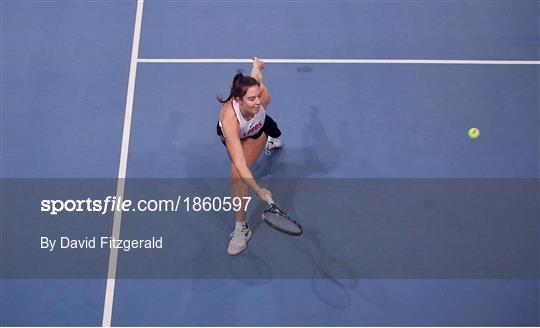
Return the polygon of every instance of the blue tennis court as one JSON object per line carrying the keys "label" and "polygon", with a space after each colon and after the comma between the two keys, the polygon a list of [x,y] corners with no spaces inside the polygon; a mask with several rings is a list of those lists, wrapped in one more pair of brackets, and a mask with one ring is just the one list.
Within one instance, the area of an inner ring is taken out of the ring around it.
{"label": "blue tennis court", "polygon": [[[221,1],[6,1],[2,3],[2,133],[2,234],[1,325],[14,326],[534,326],[540,325],[540,211],[539,204],[540,154],[540,1],[534,1]],[[251,172],[304,227],[302,237],[284,236],[260,222],[263,205],[254,195],[247,215],[254,234],[246,251],[232,257],[225,250],[234,224],[233,213],[218,210],[141,213],[118,211],[104,214],[68,212],[52,215],[39,209],[42,199],[101,199],[115,195],[127,199],[166,199],[229,196],[230,161],[215,129],[220,106],[215,96],[228,94],[233,75],[240,70],[248,75],[253,55],[265,61],[264,78],[273,98],[267,112],[279,123],[284,147],[258,159]],[[163,248],[113,252],[108,249],[46,250],[39,246],[41,236],[115,236],[127,239],[163,238]],[[473,140],[466,135],[469,128],[479,128],[481,137]]]}

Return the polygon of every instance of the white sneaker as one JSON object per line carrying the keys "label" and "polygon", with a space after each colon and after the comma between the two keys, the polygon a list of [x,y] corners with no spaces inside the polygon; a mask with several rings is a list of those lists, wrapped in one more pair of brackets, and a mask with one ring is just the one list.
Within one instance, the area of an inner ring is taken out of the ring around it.
{"label": "white sneaker", "polygon": [[251,230],[246,226],[239,230],[234,230],[230,235],[231,239],[228,246],[227,253],[230,255],[236,255],[246,249],[248,240],[249,240],[252,234]]}
{"label": "white sneaker", "polygon": [[274,149],[280,148],[283,146],[282,141],[278,138],[276,138],[268,137],[267,142],[265,148],[265,155],[270,156],[271,154],[271,150]]}

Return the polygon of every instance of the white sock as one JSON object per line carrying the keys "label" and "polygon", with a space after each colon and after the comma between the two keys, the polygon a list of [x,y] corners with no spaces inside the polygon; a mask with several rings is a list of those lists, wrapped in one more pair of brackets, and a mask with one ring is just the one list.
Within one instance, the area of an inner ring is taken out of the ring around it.
{"label": "white sock", "polygon": [[241,230],[245,227],[247,226],[247,221],[239,222],[241,221],[234,221],[236,222],[235,226],[235,230]]}

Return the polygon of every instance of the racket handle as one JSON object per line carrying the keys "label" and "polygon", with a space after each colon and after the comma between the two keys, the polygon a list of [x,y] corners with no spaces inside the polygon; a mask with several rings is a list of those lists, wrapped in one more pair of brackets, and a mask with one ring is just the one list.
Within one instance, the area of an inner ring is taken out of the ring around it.
{"label": "racket handle", "polygon": [[271,206],[275,205],[275,203],[272,197],[270,195],[269,198],[267,201],[270,206]]}

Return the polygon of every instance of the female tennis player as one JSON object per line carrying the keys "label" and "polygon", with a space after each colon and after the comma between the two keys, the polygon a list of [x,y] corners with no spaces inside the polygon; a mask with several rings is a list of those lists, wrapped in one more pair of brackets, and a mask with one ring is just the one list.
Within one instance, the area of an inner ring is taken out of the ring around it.
{"label": "female tennis player", "polygon": [[235,255],[246,249],[248,241],[252,234],[247,224],[245,207],[246,203],[243,197],[247,197],[250,189],[254,191],[260,199],[268,203],[272,202],[272,195],[270,191],[258,185],[250,169],[256,161],[265,147],[268,150],[281,147],[280,137],[281,133],[275,121],[265,113],[271,98],[269,92],[263,81],[264,62],[254,57],[250,76],[245,76],[241,73],[237,73],[234,77],[229,96],[225,99],[218,97],[218,101],[222,103],[217,128],[217,133],[226,147],[231,163],[231,181],[232,197],[239,197],[243,199],[242,210],[235,213],[236,224],[235,229],[230,235],[231,239],[227,250],[228,254]]}

